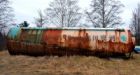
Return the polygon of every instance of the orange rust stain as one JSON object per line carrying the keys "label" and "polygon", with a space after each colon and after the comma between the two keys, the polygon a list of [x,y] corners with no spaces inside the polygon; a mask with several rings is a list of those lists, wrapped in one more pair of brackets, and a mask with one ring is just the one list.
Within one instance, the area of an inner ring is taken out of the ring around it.
{"label": "orange rust stain", "polygon": [[90,41],[88,33],[87,34],[85,29],[79,31],[79,36],[77,37],[84,38],[79,40],[81,47],[81,48],[85,49],[89,49],[90,45],[89,47]]}
{"label": "orange rust stain", "polygon": [[[97,48],[98,51],[104,52],[108,52],[121,53],[127,53],[132,51],[133,49],[133,44],[129,43],[128,44],[116,42],[110,42],[112,41],[106,42],[105,42],[98,40],[97,43],[99,46]],[[102,45],[107,45],[105,46]],[[107,46],[109,47],[106,47]],[[108,50],[108,48],[109,48],[109,49]]]}
{"label": "orange rust stain", "polygon": [[[81,30],[77,31],[79,32],[77,36],[72,36],[66,35],[65,38],[67,37],[67,39],[65,39],[65,43],[67,47],[71,48],[82,49],[89,49],[89,44],[90,42],[88,33],[86,33],[86,30],[79,29]],[[73,33],[73,35],[74,35],[74,34]]]}
{"label": "orange rust stain", "polygon": [[46,43],[44,44],[51,45],[58,45],[60,42],[61,37],[60,39],[62,31],[60,30],[47,30],[45,31],[44,31],[42,40]]}
{"label": "orange rust stain", "polygon": [[[128,37],[129,39],[127,43],[125,43],[121,42],[119,38],[120,36],[120,31],[115,31],[115,36],[116,40],[115,38],[116,41],[114,42],[110,40],[105,42],[106,41],[98,40],[96,41],[96,45],[97,43],[98,47],[96,47],[98,51],[108,52],[121,53],[127,53],[132,52],[134,48],[134,44],[132,40],[132,37],[130,32],[128,33]],[[105,45],[107,46],[104,46]]]}

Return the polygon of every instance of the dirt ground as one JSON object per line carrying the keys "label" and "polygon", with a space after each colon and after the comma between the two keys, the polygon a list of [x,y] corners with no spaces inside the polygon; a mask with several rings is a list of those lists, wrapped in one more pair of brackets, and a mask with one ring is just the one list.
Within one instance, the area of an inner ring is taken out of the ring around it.
{"label": "dirt ground", "polygon": [[140,55],[138,54],[134,54],[134,57],[128,60],[126,60],[119,58],[115,59],[117,58],[110,59],[100,58],[93,56],[65,56],[61,57],[55,56],[49,56],[37,57],[25,56],[21,55],[13,56],[9,55],[8,51],[0,51],[0,75],[140,75]]}

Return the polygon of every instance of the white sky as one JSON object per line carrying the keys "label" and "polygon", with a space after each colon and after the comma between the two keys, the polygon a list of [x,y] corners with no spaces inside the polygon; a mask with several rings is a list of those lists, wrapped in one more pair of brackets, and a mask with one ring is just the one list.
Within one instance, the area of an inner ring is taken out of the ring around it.
{"label": "white sky", "polygon": [[[54,1],[52,0],[10,0],[12,1],[12,5],[11,6],[13,7],[15,15],[15,19],[16,19],[15,23],[20,23],[26,20],[27,21],[31,24],[33,24],[34,20],[34,17],[38,16],[37,15],[37,10],[41,9],[42,10],[43,10],[49,6],[50,1]],[[140,3],[140,0],[119,0],[126,6],[122,9],[124,10],[122,14],[121,15],[122,18],[125,23],[125,25],[127,25],[131,22],[130,21],[132,14],[132,9],[133,11],[135,7],[136,8],[138,3]],[[89,5],[91,1],[92,0],[79,0],[79,5],[83,10],[87,8]]]}

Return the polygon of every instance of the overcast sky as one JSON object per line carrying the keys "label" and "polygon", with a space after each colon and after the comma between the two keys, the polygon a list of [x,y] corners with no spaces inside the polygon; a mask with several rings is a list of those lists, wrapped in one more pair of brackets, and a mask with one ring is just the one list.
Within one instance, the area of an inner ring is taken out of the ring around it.
{"label": "overcast sky", "polygon": [[[16,19],[15,23],[20,23],[24,21],[27,21],[31,24],[33,24],[34,21],[34,17],[38,16],[37,15],[37,10],[41,9],[42,10],[43,10],[48,7],[49,3],[54,0],[10,0],[12,1],[12,5],[11,6],[13,7],[15,15],[15,19]],[[138,3],[140,3],[140,0],[120,0],[125,6],[123,9],[123,13],[121,15],[122,18],[125,23],[125,25],[127,25],[131,22],[130,21],[132,15],[132,11],[135,9],[133,8],[136,8]],[[83,10],[87,8],[88,6],[89,8],[89,5],[91,1],[92,0],[79,0],[79,5]]]}

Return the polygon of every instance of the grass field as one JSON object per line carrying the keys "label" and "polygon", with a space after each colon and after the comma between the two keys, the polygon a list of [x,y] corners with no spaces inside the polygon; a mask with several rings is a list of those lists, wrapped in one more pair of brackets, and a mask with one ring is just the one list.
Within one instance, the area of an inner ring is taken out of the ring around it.
{"label": "grass field", "polygon": [[135,54],[133,55],[134,57],[128,60],[127,60],[120,58],[112,58],[108,59],[104,58],[100,58],[93,56],[68,56],[70,57],[65,56],[61,57],[55,56],[51,56],[35,57],[19,55],[17,56],[13,56],[9,55],[8,51],[0,51],[0,75],[140,75],[140,56],[139,54]]}

